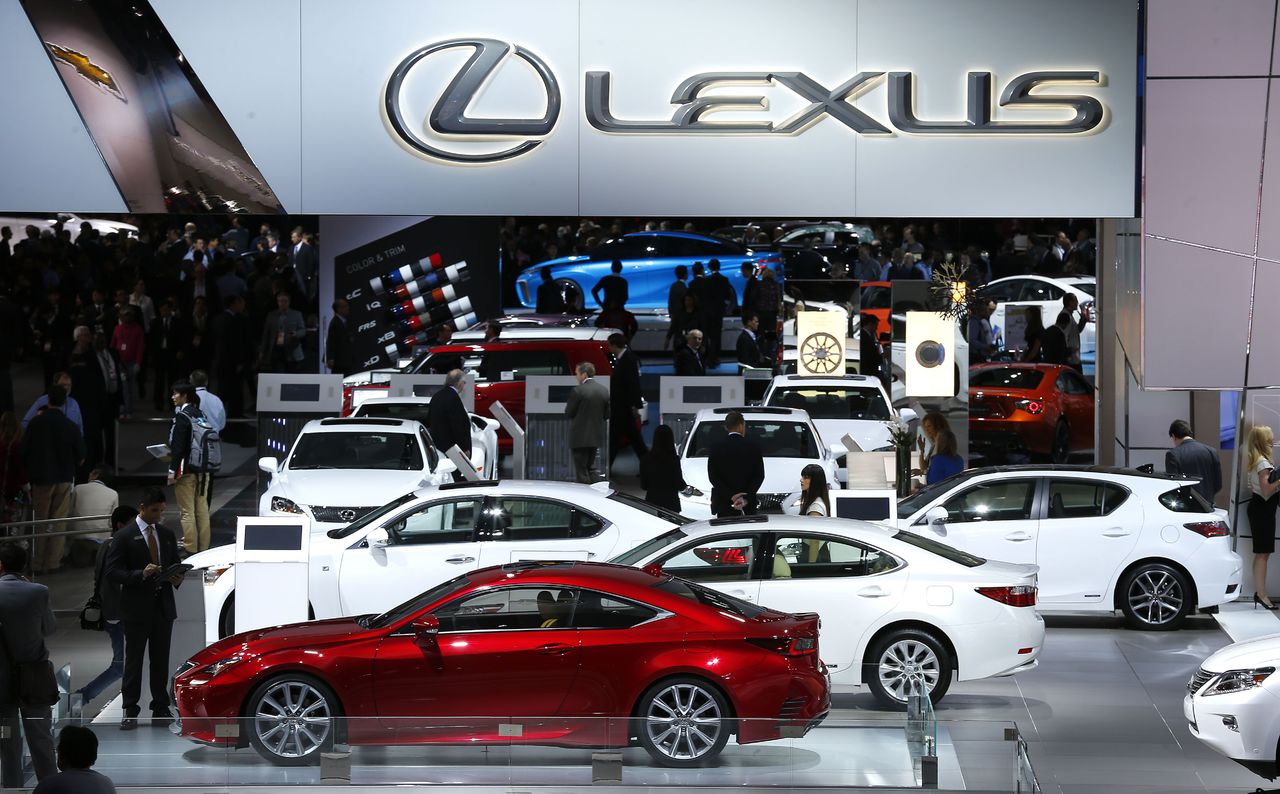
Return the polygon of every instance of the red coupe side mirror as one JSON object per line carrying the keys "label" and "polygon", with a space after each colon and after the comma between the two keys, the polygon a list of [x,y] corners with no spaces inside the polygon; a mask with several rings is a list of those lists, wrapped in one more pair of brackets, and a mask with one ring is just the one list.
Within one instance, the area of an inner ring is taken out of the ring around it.
{"label": "red coupe side mirror", "polygon": [[647,573],[656,577],[660,577],[664,575],[664,572],[661,564],[655,562],[644,566],[642,570]]}
{"label": "red coupe side mirror", "polygon": [[439,630],[439,621],[434,615],[425,615],[415,620],[410,624],[415,636],[415,642],[419,647],[430,648],[437,648],[437,637]]}

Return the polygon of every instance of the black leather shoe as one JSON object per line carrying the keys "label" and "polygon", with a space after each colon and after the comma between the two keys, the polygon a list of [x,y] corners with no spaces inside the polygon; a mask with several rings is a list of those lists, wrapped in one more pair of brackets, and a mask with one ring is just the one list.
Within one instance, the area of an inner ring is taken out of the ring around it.
{"label": "black leather shoe", "polygon": [[172,723],[172,717],[169,713],[163,712],[153,712],[151,722],[152,727],[166,727]]}
{"label": "black leather shoe", "polygon": [[136,717],[124,717],[120,723],[120,730],[127,731],[135,730],[138,724]]}

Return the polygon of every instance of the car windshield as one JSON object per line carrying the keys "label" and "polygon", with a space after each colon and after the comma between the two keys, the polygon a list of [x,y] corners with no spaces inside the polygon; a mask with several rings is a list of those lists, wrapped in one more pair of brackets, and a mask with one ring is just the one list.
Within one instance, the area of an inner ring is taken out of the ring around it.
{"label": "car windshield", "polygon": [[969,568],[977,567],[985,563],[985,559],[959,550],[935,540],[907,531],[899,531],[894,537],[898,540]]}
{"label": "car windshield", "polygon": [[970,387],[981,387],[1034,390],[1039,387],[1045,373],[1038,370],[1029,368],[999,367],[986,367],[970,371]]}
{"label": "car windshield", "polygon": [[391,502],[367,513],[347,526],[333,529],[328,531],[327,536],[335,539],[346,537],[373,523],[377,522],[383,517],[416,498],[416,494],[411,492],[399,497]]}
{"label": "car windshield", "polygon": [[1086,293],[1090,296],[1096,298],[1096,282],[1072,282],[1071,285],[1074,288]]}
{"label": "car windshield", "polygon": [[909,518],[930,503],[970,477],[977,472],[966,472],[936,483],[927,485],[914,493],[898,502],[898,515],[903,518]]}
{"label": "car windshield", "polygon": [[292,471],[322,469],[390,470],[422,470],[423,466],[421,450],[414,434],[400,432],[318,432],[303,434],[298,440],[288,463],[288,469]]}
{"label": "car windshield", "polygon": [[754,619],[768,610],[747,602],[676,577],[671,577],[652,585],[657,589],[672,593],[712,608],[748,619]]}
{"label": "car windshield", "polygon": [[[748,438],[756,442],[765,458],[792,458],[815,459],[820,457],[819,446],[807,423],[792,421],[748,420],[746,434]],[[717,418],[700,424],[695,429],[686,448],[686,458],[708,457],[711,448],[727,436],[723,421]]]}
{"label": "car windshield", "polygon": [[623,504],[672,524],[681,525],[690,523],[694,520],[680,514],[652,504],[632,495],[616,491],[609,495],[608,499]]}
{"label": "car windshield", "polygon": [[360,622],[365,628],[376,629],[389,627],[415,614],[422,609],[458,591],[471,581],[466,573],[426,591],[377,616],[361,618]]}
{"label": "car windshield", "polygon": [[793,388],[781,388],[774,390],[767,404],[773,406],[806,410],[812,419],[865,420],[887,421],[891,418],[889,407],[880,390],[872,386],[805,386]]}
{"label": "car windshield", "polygon": [[365,402],[361,404],[354,415],[361,416],[416,420],[426,425],[429,405],[425,403],[385,403],[381,404]]}
{"label": "car windshield", "polygon": [[628,550],[612,558],[608,562],[621,565],[633,566],[646,559],[656,552],[666,547],[674,544],[687,537],[686,533],[679,529],[673,529]]}

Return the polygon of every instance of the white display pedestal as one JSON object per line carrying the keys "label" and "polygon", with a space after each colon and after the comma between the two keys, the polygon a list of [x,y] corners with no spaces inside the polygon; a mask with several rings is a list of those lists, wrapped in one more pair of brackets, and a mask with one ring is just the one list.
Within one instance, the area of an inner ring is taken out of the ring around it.
{"label": "white display pedestal", "polygon": [[306,621],[309,617],[309,561],[310,519],[303,515],[292,516],[238,517],[236,544],[236,592],[235,629],[237,633],[270,626]]}

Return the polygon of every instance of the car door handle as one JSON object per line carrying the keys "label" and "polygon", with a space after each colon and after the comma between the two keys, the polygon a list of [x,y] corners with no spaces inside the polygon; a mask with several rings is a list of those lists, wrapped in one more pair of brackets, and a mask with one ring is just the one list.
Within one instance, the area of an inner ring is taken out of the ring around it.
{"label": "car door handle", "polygon": [[1132,530],[1129,530],[1116,527],[1118,528],[1111,528],[1101,533],[1104,537],[1115,538],[1126,537],[1132,535]]}
{"label": "car door handle", "polygon": [[729,591],[730,595],[741,600],[750,602],[754,601],[754,596],[744,591],[738,590]]}
{"label": "car door handle", "polygon": [[550,643],[539,646],[537,650],[544,655],[563,655],[573,650],[573,646],[568,644],[558,643]]}
{"label": "car door handle", "polygon": [[1014,542],[1025,542],[1033,539],[1032,535],[1026,532],[1019,531],[1006,534],[1005,539]]}
{"label": "car door handle", "polygon": [[452,564],[462,564],[475,562],[475,558],[470,556],[456,555],[445,559],[445,561]]}
{"label": "car door handle", "polygon": [[861,589],[856,592],[858,596],[866,598],[878,598],[890,596],[890,592],[877,585],[873,585]]}

